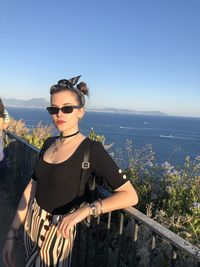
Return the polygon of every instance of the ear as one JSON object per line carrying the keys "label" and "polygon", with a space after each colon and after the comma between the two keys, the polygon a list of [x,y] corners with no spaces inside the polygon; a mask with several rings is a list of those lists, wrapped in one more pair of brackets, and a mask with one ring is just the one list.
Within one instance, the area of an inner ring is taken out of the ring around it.
{"label": "ear", "polygon": [[80,108],[79,111],[78,116],[79,120],[82,119],[85,113],[85,109],[84,108]]}

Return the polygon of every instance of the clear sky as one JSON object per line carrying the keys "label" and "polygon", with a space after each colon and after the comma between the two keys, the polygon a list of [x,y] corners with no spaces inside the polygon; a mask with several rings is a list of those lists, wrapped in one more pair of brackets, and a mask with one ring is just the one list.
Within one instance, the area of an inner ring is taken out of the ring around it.
{"label": "clear sky", "polygon": [[174,115],[200,116],[200,0],[80,0],[28,0],[0,0],[0,96],[4,98],[11,98],[26,99],[42,97],[49,99],[49,87],[60,79],[72,77],[81,74],[82,80],[87,82],[90,89],[90,98],[87,106],[94,107],[113,107],[152,111],[157,110]]}

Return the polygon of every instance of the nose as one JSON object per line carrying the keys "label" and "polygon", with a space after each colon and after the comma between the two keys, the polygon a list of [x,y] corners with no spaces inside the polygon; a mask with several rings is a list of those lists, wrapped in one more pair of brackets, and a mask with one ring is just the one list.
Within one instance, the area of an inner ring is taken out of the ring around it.
{"label": "nose", "polygon": [[58,117],[60,117],[64,114],[63,113],[61,110],[60,108],[57,114]]}

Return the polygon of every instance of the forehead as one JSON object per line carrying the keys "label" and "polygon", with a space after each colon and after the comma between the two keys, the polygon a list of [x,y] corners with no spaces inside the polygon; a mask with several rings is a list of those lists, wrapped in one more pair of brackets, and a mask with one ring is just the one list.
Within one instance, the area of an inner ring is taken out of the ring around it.
{"label": "forehead", "polygon": [[72,104],[77,104],[77,102],[76,95],[71,92],[67,91],[60,91],[62,92],[55,93],[55,94],[51,96],[51,104],[57,105],[59,106],[67,103]]}

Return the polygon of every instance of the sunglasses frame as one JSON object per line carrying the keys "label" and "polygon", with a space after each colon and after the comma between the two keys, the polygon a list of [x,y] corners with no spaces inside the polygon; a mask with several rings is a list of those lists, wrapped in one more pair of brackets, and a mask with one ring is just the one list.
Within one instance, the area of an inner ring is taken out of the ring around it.
{"label": "sunglasses frame", "polygon": [[[80,106],[75,106],[72,105],[68,106],[62,106],[61,108],[57,107],[48,107],[46,108],[50,115],[57,115],[61,109],[62,113],[67,114],[69,114],[73,112],[73,109],[79,109],[82,107]],[[52,112],[51,110],[53,109],[57,111],[56,112]],[[68,108],[70,112],[66,112],[66,111]]]}

